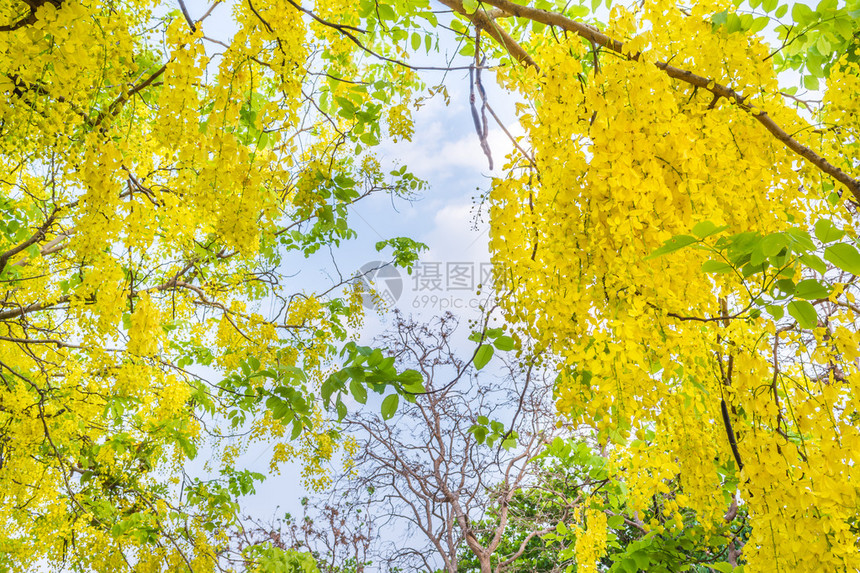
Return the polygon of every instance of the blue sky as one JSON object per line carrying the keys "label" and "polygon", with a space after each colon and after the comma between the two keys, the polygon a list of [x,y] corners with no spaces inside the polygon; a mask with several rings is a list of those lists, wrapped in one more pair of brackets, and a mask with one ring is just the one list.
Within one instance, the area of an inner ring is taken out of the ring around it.
{"label": "blue sky", "polygon": [[[473,128],[468,103],[468,77],[448,76],[452,104],[446,108],[439,97],[415,113],[416,133],[413,143],[383,144],[378,151],[381,161],[392,166],[405,164],[417,176],[428,182],[428,188],[413,201],[393,200],[385,195],[361,201],[353,207],[351,225],[358,233],[358,238],[333,252],[333,256],[343,274],[350,274],[366,263],[385,258],[373,247],[378,240],[398,236],[408,236],[428,245],[429,250],[423,254],[416,271],[420,273],[427,264],[438,263],[444,276],[449,264],[464,263],[478,269],[489,262],[486,216],[476,227],[474,197],[489,188],[491,174]],[[401,271],[404,289],[396,305],[405,313],[425,319],[449,310],[462,317],[462,324],[480,315],[474,308],[482,299],[472,291],[445,289],[445,276],[441,290],[416,290],[414,278]],[[243,501],[246,510],[253,515],[269,518],[277,505],[279,514],[285,511],[300,515],[299,498],[307,493],[299,486],[298,466],[285,466],[280,476],[272,476],[258,488],[258,494]],[[335,275],[329,252],[320,252],[303,263],[295,280],[311,289],[328,287]],[[360,341],[367,344],[390,323],[390,314],[368,311]],[[500,164],[511,146],[500,129],[490,129],[489,139],[496,163]],[[268,449],[250,451],[243,459],[252,471],[266,472],[269,461]],[[497,113],[503,113],[510,98],[499,98],[493,101]],[[471,343],[463,342],[463,353],[472,353]],[[379,408],[371,399],[366,408]],[[469,333],[462,327],[463,339]],[[507,116],[513,116],[511,105]]]}

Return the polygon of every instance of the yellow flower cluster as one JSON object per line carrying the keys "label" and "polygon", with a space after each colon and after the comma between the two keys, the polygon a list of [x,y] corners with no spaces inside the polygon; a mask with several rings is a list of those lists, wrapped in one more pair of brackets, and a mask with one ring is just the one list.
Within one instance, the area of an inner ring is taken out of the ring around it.
{"label": "yellow flower cluster", "polygon": [[414,123],[409,109],[405,102],[397,105],[390,107],[388,111],[388,121],[389,131],[394,142],[402,140],[411,141],[414,133]]}
{"label": "yellow flower cluster", "polygon": [[590,508],[584,511],[583,523],[573,529],[576,538],[574,550],[578,573],[597,573],[599,560],[605,555],[607,539],[607,518],[605,513],[598,509]]}
{"label": "yellow flower cluster", "polygon": [[[735,467],[754,533],[744,552],[750,570],[817,570],[848,570],[860,567],[854,539],[848,533],[860,503],[856,486],[860,455],[856,417],[858,375],[856,317],[849,311],[832,315],[832,332],[816,329],[814,342],[796,333],[777,333],[775,321],[760,318],[713,320],[747,307],[752,295],[737,274],[703,274],[704,251],[689,248],[658,258],[645,258],[674,235],[691,235],[694,225],[707,220],[734,233],[749,231],[768,234],[830,218],[850,232],[852,227],[831,212],[826,182],[759,124],[748,110],[670,77],[653,63],[663,61],[732,87],[798,139],[856,171],[844,146],[857,134],[857,67],[846,64],[833,74],[839,88],[827,93],[835,120],[846,124],[846,132],[815,134],[781,94],[768,46],[754,36],[713,27],[709,15],[728,8],[725,2],[697,2],[688,12],[665,0],[647,0],[631,8],[613,7],[607,32],[640,56],[636,61],[600,54],[597,67],[586,43],[557,42],[550,33],[533,35],[526,45],[541,69],[502,70],[501,83],[519,90],[530,104],[520,107],[520,117],[534,151],[536,172],[514,155],[508,177],[494,181],[491,196],[491,246],[499,289],[511,294],[502,302],[509,317],[563,361],[557,406],[564,415],[597,428],[601,440],[621,445],[613,466],[632,484],[630,498],[636,506],[677,476],[683,492],[675,507],[696,510],[699,521],[719,523],[724,512],[722,464]],[[738,471],[721,412],[722,399],[734,425],[743,471]],[[625,450],[634,428],[652,427],[656,438]],[[838,362],[843,380],[809,375]]]}
{"label": "yellow flower cluster", "polygon": [[[281,274],[282,245],[295,246],[313,234],[312,224],[338,201],[327,186],[339,174],[377,185],[378,165],[362,165],[343,143],[358,118],[338,115],[333,96],[347,93],[358,110],[376,97],[355,87],[386,80],[376,93],[409,102],[413,73],[397,76],[350,54],[356,46],[282,1],[268,0],[234,3],[235,34],[224,45],[212,42],[212,19],[189,23],[180,11],[167,13],[157,0],[32,2],[13,0],[0,5],[0,180],[0,255],[35,237],[35,243],[11,256],[0,271],[0,363],[0,569],[31,570],[42,562],[66,560],[70,567],[88,570],[211,570],[215,539],[202,525],[230,521],[230,512],[187,494],[170,474],[203,447],[201,417],[216,436],[224,419],[244,407],[250,437],[224,446],[223,464],[232,463],[250,440],[282,438],[284,428],[265,413],[265,403],[246,405],[239,391],[219,385],[229,375],[248,377],[249,363],[258,373],[292,365],[309,371],[309,387],[321,378],[344,327],[332,321],[325,300],[297,295]],[[321,420],[303,452],[285,452],[308,463],[307,479],[323,487],[323,467],[339,448]],[[361,294],[353,290],[344,295],[343,323],[356,329],[361,317]],[[335,9],[353,19],[347,3],[316,3],[321,15]],[[410,125],[406,110],[392,122],[405,138]],[[323,70],[347,80],[317,85]],[[276,383],[267,375],[252,378],[266,392]],[[275,300],[292,301],[280,313]],[[310,238],[324,245],[326,234]]]}

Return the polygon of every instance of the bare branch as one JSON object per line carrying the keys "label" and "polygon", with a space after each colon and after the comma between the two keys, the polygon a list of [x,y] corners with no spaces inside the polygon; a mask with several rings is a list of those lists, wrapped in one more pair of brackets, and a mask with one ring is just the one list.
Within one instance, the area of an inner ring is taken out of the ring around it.
{"label": "bare branch", "polygon": [[196,32],[197,28],[189,13],[185,4],[184,0],[178,0],[179,5],[182,13],[185,19],[192,31],[192,32]]}
{"label": "bare branch", "polygon": [[506,32],[497,26],[494,21],[498,14],[496,11],[491,18],[484,10],[479,8],[476,12],[470,13],[466,10],[461,0],[440,0],[440,2],[453,10],[469,19],[476,27],[483,30],[489,35],[516,59],[519,63],[539,69],[538,65],[524,49]]}

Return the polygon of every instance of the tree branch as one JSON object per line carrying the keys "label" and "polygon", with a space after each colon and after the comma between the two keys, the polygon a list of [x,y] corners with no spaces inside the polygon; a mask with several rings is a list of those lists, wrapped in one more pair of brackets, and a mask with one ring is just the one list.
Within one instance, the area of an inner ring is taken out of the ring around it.
{"label": "tree branch", "polygon": [[57,211],[60,209],[56,208],[41,227],[39,227],[33,235],[23,242],[0,255],[0,275],[10,259],[14,256],[25,250],[29,247],[43,240],[48,229],[53,223],[56,217]]}
{"label": "tree branch", "polygon": [[197,28],[186,7],[184,0],[178,0],[179,5],[182,13],[184,17],[192,31],[192,32],[196,32]]}
{"label": "tree branch", "polygon": [[524,552],[529,542],[535,537],[547,534],[556,530],[556,526],[551,526],[544,529],[530,532],[523,540],[514,554],[497,564],[496,569],[495,567],[496,572],[501,572],[520,557]]}
{"label": "tree branch", "polygon": [[0,32],[8,32],[17,30],[25,26],[35,23],[36,19],[36,14],[35,10],[31,10],[26,16],[20,19],[12,24],[0,26]]}
{"label": "tree branch", "polygon": [[38,8],[47,2],[49,2],[58,8],[62,2],[62,0],[21,0],[31,9],[28,14],[12,24],[8,25],[0,26],[0,32],[5,32],[14,31],[28,25],[34,24],[36,21],[36,13]]}
{"label": "tree branch", "polygon": [[123,93],[112,102],[108,108],[99,114],[93,123],[93,127],[99,126],[107,116],[115,116],[119,111],[122,105],[132,97],[150,85],[167,70],[167,64],[164,64],[145,80],[128,91]]}
{"label": "tree branch", "polygon": [[[743,96],[732,89],[717,83],[712,79],[675,67],[666,62],[654,62],[655,66],[663,71],[670,77],[709,91],[717,98],[725,98],[747,112],[787,148],[811,163],[821,171],[829,175],[849,189],[856,199],[860,202],[860,181],[854,178],[793,138],[764,111],[753,107],[744,102],[748,96]],[[508,0],[483,0],[483,3],[493,6],[513,16],[524,18],[551,26],[557,26],[562,29],[576,34],[592,43],[603,47],[632,61],[638,61],[642,53],[631,53],[625,47],[624,43],[608,36],[591,26],[570,19],[560,14],[517,4]],[[439,0],[444,4],[469,17],[476,26],[480,25],[474,15],[467,15],[460,0]],[[523,60],[517,52],[512,51],[512,45],[500,40],[492,34],[490,29],[484,28],[492,36],[520,62],[530,65],[535,65]]]}
{"label": "tree branch", "polygon": [[484,31],[498,43],[521,64],[534,67],[539,70],[539,66],[523,48],[506,32],[497,26],[493,20],[500,14],[493,11],[493,19],[484,11],[480,9],[472,13],[468,13],[461,0],[438,0],[443,4],[470,20],[476,27]]}
{"label": "tree branch", "polygon": [[35,302],[23,307],[14,308],[3,311],[0,311],[0,320],[4,320],[12,318],[16,318],[32,312],[48,309],[57,305],[65,303],[69,301],[71,297],[70,295],[65,295],[52,302]]}

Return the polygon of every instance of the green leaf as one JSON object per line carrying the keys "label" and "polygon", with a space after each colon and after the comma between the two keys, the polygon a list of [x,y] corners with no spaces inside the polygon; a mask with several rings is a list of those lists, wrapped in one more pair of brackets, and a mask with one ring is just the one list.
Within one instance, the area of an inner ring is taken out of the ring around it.
{"label": "green leaf", "polygon": [[776,233],[774,234],[768,235],[763,238],[761,244],[761,249],[764,255],[768,257],[776,256],[784,248],[789,245],[789,240],[787,236],[782,233]]}
{"label": "green leaf", "polygon": [[819,89],[819,78],[813,75],[804,75],[803,84],[806,89],[810,90],[815,91]]}
{"label": "green leaf", "polygon": [[810,8],[810,7],[800,2],[796,2],[792,8],[792,18],[795,23],[802,25],[815,18],[815,14]]}
{"label": "green leaf", "polygon": [[841,269],[855,275],[860,275],[860,254],[853,245],[846,243],[838,243],[825,249],[824,258]]}
{"label": "green leaf", "polygon": [[478,349],[475,354],[474,361],[474,366],[479,370],[483,368],[490,360],[494,354],[494,350],[493,346],[486,344],[482,344]]}
{"label": "green leaf", "polygon": [[723,261],[714,260],[710,260],[704,262],[701,267],[701,270],[706,273],[729,273],[733,271],[733,266]]}
{"label": "green leaf", "polygon": [[754,19],[753,23],[750,27],[749,32],[753,34],[757,33],[766,28],[766,27],[770,21],[770,18],[766,16],[761,16]]}
{"label": "green leaf", "polygon": [[320,390],[322,399],[323,399],[324,403],[328,404],[331,396],[333,393],[337,384],[333,376],[330,376],[321,386]]}
{"label": "green leaf", "polygon": [[514,349],[515,345],[514,339],[507,335],[504,335],[497,337],[493,344],[495,348],[501,351],[510,351]]}
{"label": "green leaf", "polygon": [[826,265],[822,259],[816,255],[810,254],[805,254],[800,257],[800,261],[808,267],[813,270],[823,275],[826,271]]}
{"label": "green leaf", "polygon": [[491,328],[486,330],[486,336],[489,338],[496,338],[502,335],[505,329],[498,327],[494,328]]}
{"label": "green leaf", "polygon": [[384,399],[381,406],[381,413],[383,420],[387,420],[392,418],[396,411],[398,407],[399,403],[399,394],[391,394]]}
{"label": "green leaf", "polygon": [[370,355],[367,359],[368,366],[375,366],[379,364],[383,359],[383,355],[381,350],[377,348],[372,351]]}
{"label": "green leaf", "polygon": [[298,419],[294,420],[290,438],[291,441],[294,440],[301,434],[303,427],[302,423]]}
{"label": "green leaf", "polygon": [[717,242],[716,247],[721,248],[728,247],[728,252],[729,258],[736,262],[745,256],[750,254],[761,243],[762,237],[754,232],[746,232],[724,238],[720,238]]}
{"label": "green leaf", "polygon": [[787,295],[793,295],[796,289],[795,283],[789,279],[782,279],[777,281],[776,282],[776,287],[783,293]]}
{"label": "green leaf", "polygon": [[782,306],[776,305],[766,305],[765,310],[776,320],[781,319],[784,315],[784,310]]}
{"label": "green leaf", "polygon": [[730,34],[742,30],[742,24],[739,16],[735,13],[731,13],[727,15],[726,29]]}
{"label": "green leaf", "polygon": [[721,226],[719,227],[710,221],[705,220],[698,223],[692,229],[693,234],[700,239],[703,239],[728,229],[728,226]]}
{"label": "green leaf", "polygon": [[182,435],[177,435],[177,441],[180,447],[185,454],[188,459],[193,460],[197,455],[197,449],[193,442],[186,437]]}
{"label": "green leaf", "polygon": [[744,278],[747,278],[755,274],[764,273],[770,266],[768,262],[764,262],[764,263],[756,267],[757,266],[748,265],[744,267],[742,273]]}
{"label": "green leaf", "polygon": [[816,328],[818,320],[816,311],[812,304],[806,301],[795,300],[788,304],[788,312],[797,322],[800,327],[807,329]]}
{"label": "green leaf", "polygon": [[709,565],[709,567],[718,571],[722,573],[732,573],[734,569],[734,566],[727,562],[717,562]]}
{"label": "green leaf", "polygon": [[376,146],[379,142],[378,138],[372,133],[368,132],[360,135],[359,137],[360,141],[370,146]]}
{"label": "green leaf", "polygon": [[397,378],[401,383],[404,391],[412,393],[419,393],[424,392],[423,376],[417,370],[409,369],[399,374]]}
{"label": "green leaf", "polygon": [[763,0],[761,5],[765,12],[771,13],[778,5],[778,0]]}
{"label": "green leaf", "polygon": [[474,425],[469,429],[469,433],[473,434],[478,444],[483,444],[486,438],[488,432],[486,428],[478,425]]}
{"label": "green leaf", "polygon": [[781,18],[786,14],[788,10],[788,5],[786,4],[782,4],[784,5],[779,6],[775,13],[776,18]]}
{"label": "green leaf", "polygon": [[393,7],[389,5],[385,4],[377,3],[377,10],[379,15],[382,20],[396,20],[396,13]]}
{"label": "green leaf", "polygon": [[672,238],[665,242],[664,245],[654,251],[643,259],[645,260],[654,258],[676,251],[698,241],[695,237],[686,235],[679,235]]}
{"label": "green leaf", "polygon": [[789,238],[792,248],[795,252],[804,251],[811,251],[815,250],[815,246],[809,234],[805,231],[795,228],[791,228],[786,230],[784,234]]}
{"label": "green leaf", "polygon": [[479,415],[476,420],[478,424],[485,425],[486,425],[490,422],[489,421],[488,417],[483,415]]}
{"label": "green leaf", "polygon": [[809,51],[805,62],[807,71],[810,75],[820,79],[825,77],[825,73],[823,67],[826,62],[824,58],[810,51]]}
{"label": "green leaf", "polygon": [[624,520],[623,516],[619,515],[613,515],[607,519],[607,524],[609,527],[616,528],[620,527],[624,524]]}
{"label": "green leaf", "polygon": [[636,565],[639,570],[647,570],[651,562],[649,554],[644,551],[637,551],[629,555],[633,559]]}
{"label": "green leaf", "polygon": [[796,286],[795,296],[801,298],[809,300],[813,300],[825,298],[830,294],[832,288],[814,279],[801,280]]}
{"label": "green leaf", "polygon": [[380,372],[385,373],[390,373],[391,376],[394,376],[395,371],[393,367],[395,362],[395,356],[390,356],[385,358],[379,363],[377,367]]}
{"label": "green leaf", "polygon": [[365,404],[367,400],[367,393],[366,389],[362,383],[358,379],[353,379],[350,383],[350,390],[354,398],[361,404]]}

